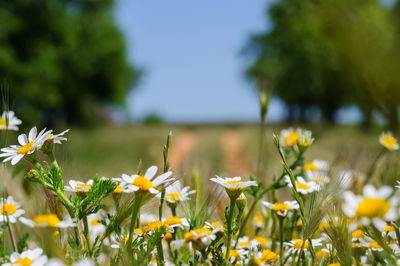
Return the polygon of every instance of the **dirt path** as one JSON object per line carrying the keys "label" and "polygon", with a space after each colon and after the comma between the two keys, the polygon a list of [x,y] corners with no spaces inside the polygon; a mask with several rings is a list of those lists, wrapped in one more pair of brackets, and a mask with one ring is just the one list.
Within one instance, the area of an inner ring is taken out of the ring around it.
{"label": "dirt path", "polygon": [[189,155],[193,149],[197,141],[197,136],[192,132],[187,131],[180,134],[174,139],[172,139],[172,141],[169,153],[170,166],[173,171],[178,171],[180,168],[185,157]]}
{"label": "dirt path", "polygon": [[250,158],[244,151],[241,146],[241,138],[240,134],[238,130],[228,130],[224,135],[222,139],[222,146],[223,156],[224,170],[231,176],[240,176],[249,173],[250,167]]}

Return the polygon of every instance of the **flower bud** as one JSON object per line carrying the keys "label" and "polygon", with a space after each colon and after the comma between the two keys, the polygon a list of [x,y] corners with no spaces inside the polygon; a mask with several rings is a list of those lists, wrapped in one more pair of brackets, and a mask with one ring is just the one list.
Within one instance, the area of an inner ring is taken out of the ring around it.
{"label": "flower bud", "polygon": [[25,179],[29,180],[30,181],[37,181],[38,177],[39,179],[39,174],[37,170],[36,169],[32,169],[25,175]]}

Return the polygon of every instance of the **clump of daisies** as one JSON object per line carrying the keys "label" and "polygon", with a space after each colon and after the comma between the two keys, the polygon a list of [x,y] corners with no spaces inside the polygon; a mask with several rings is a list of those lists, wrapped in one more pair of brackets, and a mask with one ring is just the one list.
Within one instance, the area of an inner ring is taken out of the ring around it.
{"label": "clump of daisies", "polygon": [[[395,265],[400,259],[400,235],[399,190],[390,186],[371,184],[372,171],[368,171],[363,183],[356,179],[353,171],[344,170],[335,175],[328,161],[318,158],[308,158],[307,151],[315,141],[311,131],[300,129],[284,129],[274,140],[283,168],[267,181],[258,176],[212,177],[207,184],[196,184],[195,190],[169,168],[168,154],[171,137],[170,133],[162,150],[163,167],[153,166],[142,169],[142,165],[128,173],[116,173],[113,178],[97,175],[90,177],[65,177],[53,150],[67,140],[68,129],[57,134],[50,129],[37,130],[36,126],[26,134],[18,135],[17,144],[0,149],[3,162],[28,166],[24,182],[36,184],[44,190],[43,198],[31,199],[41,201],[37,209],[26,208],[27,201],[23,201],[11,190],[0,197],[0,263],[4,265],[247,265],[374,265]],[[16,130],[21,123],[11,111],[0,118],[0,129]],[[397,140],[389,133],[384,133],[378,138],[384,150],[394,151],[398,149]],[[198,201],[204,197],[202,185],[214,191],[206,203]],[[377,159],[384,158],[382,151]]]}

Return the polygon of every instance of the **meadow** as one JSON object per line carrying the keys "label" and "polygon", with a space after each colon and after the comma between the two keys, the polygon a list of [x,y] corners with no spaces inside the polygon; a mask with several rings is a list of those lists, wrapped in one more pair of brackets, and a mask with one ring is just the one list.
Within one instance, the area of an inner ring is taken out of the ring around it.
{"label": "meadow", "polygon": [[[400,168],[396,141],[390,134],[382,143],[381,128],[377,127],[367,131],[355,126],[307,125],[289,126],[280,124],[267,124],[263,133],[262,148],[259,125],[243,125],[141,126],[137,125],[109,126],[87,129],[72,128],[58,135],[54,132],[32,133],[20,145],[2,150],[4,158],[20,156],[17,162],[3,164],[1,183],[4,188],[1,205],[2,237],[1,258],[5,265],[134,265],[140,264],[174,265],[384,265],[397,263],[399,254],[398,195],[395,188]],[[17,134],[7,132],[6,146],[16,143]]]}

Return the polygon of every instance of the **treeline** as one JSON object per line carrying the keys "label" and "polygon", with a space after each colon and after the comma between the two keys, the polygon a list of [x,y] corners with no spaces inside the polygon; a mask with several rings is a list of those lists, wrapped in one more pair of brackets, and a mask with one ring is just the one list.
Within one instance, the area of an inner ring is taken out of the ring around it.
{"label": "treeline", "polygon": [[2,23],[0,30],[0,78],[3,91],[2,100],[12,108],[25,121],[34,121],[49,125],[62,122],[71,124],[86,125],[98,122],[101,116],[106,116],[103,111],[110,105],[124,105],[127,93],[138,80],[141,71],[128,63],[127,59],[125,42],[122,34],[116,26],[114,21],[113,10],[114,0],[14,0],[12,1],[0,1],[0,19]]}
{"label": "treeline", "polygon": [[252,36],[247,50],[254,59],[246,72],[247,76],[254,81],[259,89],[278,96],[289,106],[289,118],[294,119],[294,114],[298,113],[297,119],[306,120],[306,111],[313,107],[318,107],[326,121],[333,122],[335,111],[345,105],[356,104],[364,115],[364,125],[368,126],[371,122],[373,112],[378,111],[385,117],[391,129],[397,131],[399,127],[400,81],[400,1],[391,6],[387,5],[377,0],[278,0],[268,8],[269,22],[273,24],[268,31]]}

